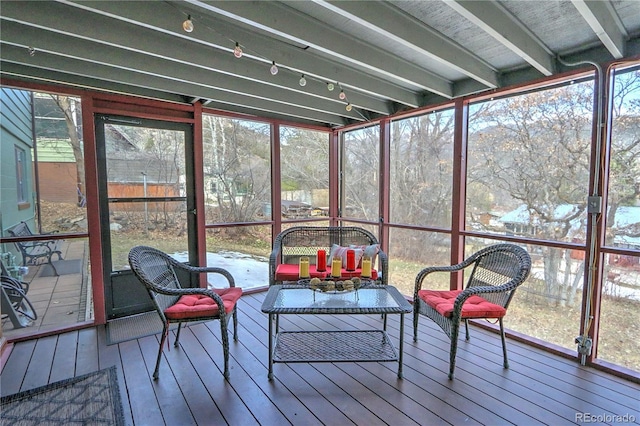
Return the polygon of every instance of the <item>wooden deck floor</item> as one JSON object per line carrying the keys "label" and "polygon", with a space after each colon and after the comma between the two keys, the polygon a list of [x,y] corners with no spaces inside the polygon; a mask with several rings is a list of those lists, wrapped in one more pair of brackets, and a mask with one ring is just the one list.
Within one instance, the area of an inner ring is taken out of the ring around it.
{"label": "wooden deck floor", "polygon": [[[254,425],[349,425],[517,424],[522,425],[547,424],[553,425],[580,424],[580,416],[604,416],[599,423],[619,423],[622,415],[638,424],[640,420],[639,385],[546,353],[517,342],[508,340],[511,369],[502,369],[499,337],[473,326],[471,342],[460,343],[455,380],[448,381],[448,342],[444,334],[425,318],[421,320],[419,343],[413,344],[410,316],[406,316],[404,379],[397,379],[397,363],[352,363],[278,364],[274,366],[275,380],[267,381],[267,317],[259,311],[265,292],[243,296],[239,306],[239,341],[231,344],[231,376],[229,382],[223,380],[219,324],[215,322],[193,325],[183,331],[180,348],[165,349],[159,381],[151,380],[158,343],[158,335],[107,346],[104,327],[96,327],[15,344],[0,376],[1,394],[6,395],[116,365],[128,423],[136,425]],[[281,326],[289,330],[331,327],[363,329],[381,326],[380,316],[287,316],[281,317]],[[389,316],[389,335],[397,345],[399,322],[397,316]]]}
{"label": "wooden deck floor", "polygon": [[[37,317],[30,326],[22,328],[15,327],[8,316],[2,319],[2,328],[4,337],[11,340],[25,337],[31,334],[43,334],[64,326],[70,326],[87,321],[93,321],[93,306],[91,302],[90,287],[90,279],[85,264],[88,256],[87,241],[80,239],[75,240],[66,240],[61,243],[60,248],[64,262],[78,262],[79,269],[70,271],[64,271],[60,276],[42,274],[50,265],[29,266],[29,274],[21,278],[30,284],[27,297],[32,304]],[[59,263],[54,255],[54,262]]]}

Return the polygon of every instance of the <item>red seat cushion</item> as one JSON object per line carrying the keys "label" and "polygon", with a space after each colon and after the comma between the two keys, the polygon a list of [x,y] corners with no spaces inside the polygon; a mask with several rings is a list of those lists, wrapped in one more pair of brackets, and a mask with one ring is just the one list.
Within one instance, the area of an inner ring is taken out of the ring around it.
{"label": "red seat cushion", "polygon": [[[175,320],[193,318],[205,317],[218,315],[219,310],[217,303],[210,297],[199,293],[194,295],[184,295],[173,305],[164,311],[167,318]],[[238,287],[230,287],[232,288],[214,289],[212,290],[222,298],[226,313],[231,313],[236,303],[242,294],[242,289]]]}
{"label": "red seat cushion", "polygon": [[[297,281],[299,278],[299,265],[295,264],[281,264],[277,266],[275,276],[275,281]],[[325,272],[319,272],[315,269],[315,265],[310,265],[310,277],[327,278],[330,276],[331,270],[330,265]],[[351,272],[348,272],[343,268],[340,277],[344,279],[352,277],[360,276],[361,272],[361,268]],[[377,271],[372,269],[372,279],[377,279]]]}
{"label": "red seat cushion", "polygon": [[[466,300],[463,306],[461,318],[500,318],[504,317],[506,313],[506,309],[499,305],[492,303],[477,295],[473,295]],[[444,291],[424,290],[418,291],[418,297],[445,317],[452,317],[453,307],[456,298],[461,292],[461,290]]]}
{"label": "red seat cushion", "polygon": [[[299,278],[299,264],[281,264],[276,267],[275,280],[278,281],[297,281]],[[330,267],[327,271],[319,272],[316,269],[316,265],[309,265],[309,272],[311,277],[324,278],[330,271]]]}

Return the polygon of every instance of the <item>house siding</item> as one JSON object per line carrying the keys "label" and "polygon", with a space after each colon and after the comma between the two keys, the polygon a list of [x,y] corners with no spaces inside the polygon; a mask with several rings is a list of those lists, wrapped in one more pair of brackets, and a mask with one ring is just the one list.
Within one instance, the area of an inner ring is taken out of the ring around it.
{"label": "house siding", "polygon": [[42,201],[62,203],[78,203],[77,184],[77,171],[75,163],[61,162],[39,162],[38,167],[40,182],[40,197]]}
{"label": "house siding", "polygon": [[[33,126],[31,109],[32,99],[29,91],[3,88],[0,91],[0,148],[1,152],[0,169],[0,201],[3,207],[0,219],[0,227],[4,236],[6,230],[23,220],[32,223],[34,216],[34,191],[27,195],[30,200],[28,206],[18,204],[15,156],[15,146],[19,147],[25,151],[26,157],[26,176],[33,177],[32,155],[31,151],[33,147]],[[33,181],[27,183],[29,189],[33,187]]]}
{"label": "house siding", "polygon": [[40,196],[40,200],[48,202],[69,203],[78,203],[78,183],[76,162],[71,144],[68,139],[57,139],[39,138],[37,150],[38,154],[38,167]]}

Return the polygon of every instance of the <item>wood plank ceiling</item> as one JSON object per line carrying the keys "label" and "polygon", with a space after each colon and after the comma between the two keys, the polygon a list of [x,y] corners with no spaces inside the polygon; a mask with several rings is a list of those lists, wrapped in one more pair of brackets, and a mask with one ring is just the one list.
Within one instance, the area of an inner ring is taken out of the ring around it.
{"label": "wood plank ceiling", "polygon": [[[588,0],[494,1],[433,0],[413,1],[83,1],[61,0],[57,1],[3,1],[0,13],[0,76],[12,79],[61,83],[115,93],[124,93],[182,103],[202,101],[207,107],[276,119],[334,127],[367,120],[468,95],[530,81],[569,70],[562,62],[591,61],[601,63],[640,55],[640,1],[630,0],[592,1]],[[194,31],[184,32],[183,23],[190,16]],[[238,59],[233,54],[236,43],[244,52]],[[274,62],[279,70],[275,76],[269,70]],[[299,85],[303,74],[307,85]],[[341,89],[347,97],[340,98]]]}

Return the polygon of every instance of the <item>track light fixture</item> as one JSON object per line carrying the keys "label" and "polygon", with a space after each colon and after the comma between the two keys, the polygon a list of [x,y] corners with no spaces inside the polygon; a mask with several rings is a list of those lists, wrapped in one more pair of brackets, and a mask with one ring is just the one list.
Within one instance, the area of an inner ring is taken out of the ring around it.
{"label": "track light fixture", "polygon": [[344,100],[346,99],[346,95],[342,89],[339,94],[339,99]]}
{"label": "track light fixture", "polygon": [[327,84],[327,90],[329,91],[333,91],[335,87],[333,83],[329,82]]}
{"label": "track light fixture", "polygon": [[28,49],[28,53],[31,57],[35,56],[36,50],[35,48],[30,46]]}
{"label": "track light fixture", "polygon": [[352,109],[352,105],[350,103],[346,103],[348,104],[345,107],[346,111],[351,111]]}
{"label": "track light fixture", "polygon": [[300,86],[304,87],[305,85],[306,87],[307,82],[305,77],[303,73],[299,81]]}
{"label": "track light fixture", "polygon": [[194,26],[192,21],[191,19],[191,15],[188,15],[188,18],[183,22],[182,27],[185,32],[190,33],[194,30]]}

